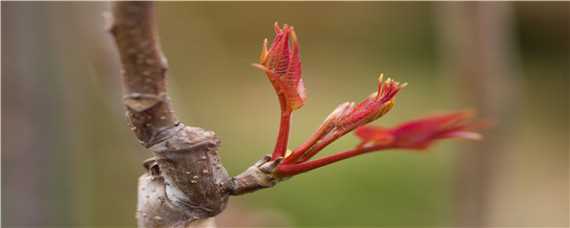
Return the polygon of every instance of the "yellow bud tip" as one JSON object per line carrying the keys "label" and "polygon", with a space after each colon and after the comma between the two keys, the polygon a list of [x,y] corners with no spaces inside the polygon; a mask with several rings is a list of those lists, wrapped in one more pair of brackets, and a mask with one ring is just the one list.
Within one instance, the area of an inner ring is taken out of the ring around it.
{"label": "yellow bud tip", "polygon": [[278,23],[277,20],[274,24],[274,29],[276,33],[278,33],[282,32],[281,28],[280,28]]}
{"label": "yellow bud tip", "polygon": [[292,42],[295,43],[293,44],[298,43],[297,35],[296,34],[293,27],[291,27],[291,34]]}
{"label": "yellow bud tip", "polygon": [[288,149],[287,149],[284,157],[286,158],[290,156],[292,154],[292,150]]}
{"label": "yellow bud tip", "polygon": [[263,42],[263,52],[266,53],[268,52],[268,40],[266,37]]}
{"label": "yellow bud tip", "polygon": [[400,86],[399,84],[399,88],[404,88],[409,85],[407,84],[409,83],[406,82],[402,83]]}
{"label": "yellow bud tip", "polygon": [[379,111],[376,115],[375,119],[376,119],[384,115],[388,112],[394,107],[395,103],[395,101],[393,100],[391,100],[386,103],[385,104]]}
{"label": "yellow bud tip", "polygon": [[378,78],[378,79],[379,82],[383,82],[383,79],[384,75],[385,74],[381,73]]}
{"label": "yellow bud tip", "polygon": [[262,65],[257,63],[253,63],[252,66],[261,70],[267,73],[270,73],[271,71],[269,69]]}
{"label": "yellow bud tip", "polygon": [[264,65],[267,59],[268,51],[267,44],[268,46],[268,40],[269,39],[265,38],[262,45],[262,49],[259,58],[259,63]]}
{"label": "yellow bud tip", "polygon": [[368,97],[368,98],[372,98],[377,97],[379,93],[378,92],[378,91],[371,93]]}

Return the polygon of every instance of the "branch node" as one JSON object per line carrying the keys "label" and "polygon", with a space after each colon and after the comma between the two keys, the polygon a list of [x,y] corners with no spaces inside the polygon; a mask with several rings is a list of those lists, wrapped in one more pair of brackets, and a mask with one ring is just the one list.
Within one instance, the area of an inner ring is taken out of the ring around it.
{"label": "branch node", "polygon": [[266,155],[242,173],[236,176],[231,179],[231,183],[227,185],[227,191],[232,195],[239,195],[253,192],[261,189],[268,188],[275,186],[279,182],[285,180],[285,178],[277,177],[273,172],[283,159],[281,157],[275,160],[270,160],[272,155]]}
{"label": "branch node", "polygon": [[114,35],[116,31],[116,27],[113,18],[112,14],[110,11],[106,11],[102,13],[102,15],[104,22],[104,29],[111,34],[113,34]]}
{"label": "branch node", "polygon": [[142,112],[151,108],[158,104],[160,102],[165,101],[166,95],[167,94],[162,93],[158,95],[150,94],[145,94],[133,92],[123,97],[124,103],[130,110],[137,112]]}

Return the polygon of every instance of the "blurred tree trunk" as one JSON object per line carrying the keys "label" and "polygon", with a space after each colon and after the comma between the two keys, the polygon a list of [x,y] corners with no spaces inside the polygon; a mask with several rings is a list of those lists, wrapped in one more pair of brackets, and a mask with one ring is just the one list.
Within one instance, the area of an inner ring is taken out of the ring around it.
{"label": "blurred tree trunk", "polygon": [[485,133],[485,143],[473,145],[467,148],[458,157],[455,183],[456,187],[454,209],[455,225],[482,227],[488,225],[488,216],[492,209],[489,204],[491,187],[496,170],[501,164],[501,160],[508,151],[505,139],[510,137],[517,115],[516,92],[518,87],[514,78],[517,73],[514,68],[517,53],[511,45],[513,41],[512,37],[513,19],[510,3],[487,3],[474,2],[470,3],[437,3],[438,24],[442,38],[443,67],[446,74],[452,76],[458,84],[463,97],[467,99],[469,104],[473,104],[479,114],[484,118],[497,123]]}
{"label": "blurred tree trunk", "polygon": [[[65,107],[62,94],[57,92],[62,88],[62,82],[58,77],[48,77],[61,69],[55,63],[53,51],[49,48],[54,41],[49,39],[53,32],[48,25],[52,22],[45,19],[49,12],[43,7],[39,7],[33,3],[25,3],[3,2],[2,9],[2,62],[2,139],[2,199],[2,225],[24,227],[31,227],[43,225],[69,224],[69,197],[68,190],[71,185],[68,179],[61,178],[68,170],[68,160],[58,158],[67,155],[66,132],[58,129],[65,129]],[[58,151],[55,156],[52,151]]]}

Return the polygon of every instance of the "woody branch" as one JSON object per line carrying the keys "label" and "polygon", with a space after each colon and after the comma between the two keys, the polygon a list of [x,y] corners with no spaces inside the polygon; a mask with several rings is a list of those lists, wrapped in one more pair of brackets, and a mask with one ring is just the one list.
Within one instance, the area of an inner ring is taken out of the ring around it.
{"label": "woody branch", "polygon": [[154,4],[150,2],[113,2],[112,7],[112,14],[109,30],[115,41],[123,68],[121,72],[124,90],[124,103],[129,124],[140,143],[156,155],[143,163],[148,172],[139,178],[137,215],[138,227],[184,227],[190,225],[195,221],[215,216],[224,209],[230,194],[236,195],[269,186],[260,167],[264,164],[266,169],[276,162],[265,162],[257,163],[238,177],[230,178],[222,164],[217,152],[219,140],[214,133],[200,128],[186,126],[177,120],[170,104],[166,88],[167,64],[159,45],[155,19]]}

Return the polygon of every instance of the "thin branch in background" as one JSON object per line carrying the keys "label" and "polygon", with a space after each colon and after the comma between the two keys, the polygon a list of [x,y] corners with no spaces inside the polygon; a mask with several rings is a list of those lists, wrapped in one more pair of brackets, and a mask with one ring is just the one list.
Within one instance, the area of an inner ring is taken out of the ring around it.
{"label": "thin branch in background", "polygon": [[441,48],[444,55],[443,65],[447,75],[453,75],[460,84],[463,97],[473,104],[481,115],[493,121],[501,121],[492,131],[488,132],[487,143],[474,146],[469,148],[472,152],[461,153],[458,158],[457,167],[455,203],[455,223],[459,226],[475,226],[480,227],[486,225],[488,214],[493,213],[489,207],[489,192],[491,188],[493,174],[499,165],[500,158],[509,150],[505,148],[505,143],[516,117],[517,105],[515,99],[518,88],[515,78],[516,73],[513,60],[517,58],[511,53],[517,53],[514,49],[512,35],[512,9],[509,3],[442,3],[437,5],[438,24],[442,37]]}

